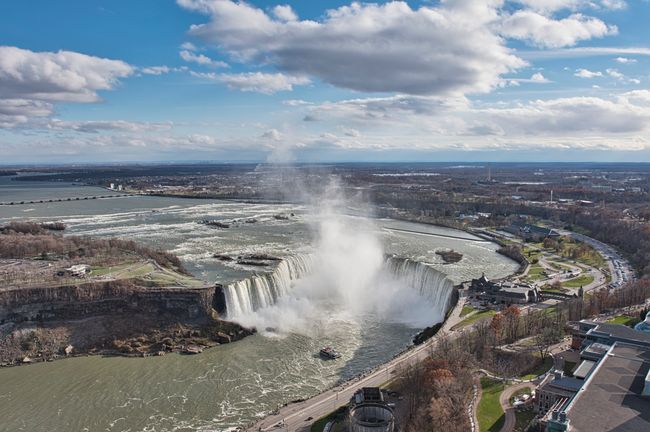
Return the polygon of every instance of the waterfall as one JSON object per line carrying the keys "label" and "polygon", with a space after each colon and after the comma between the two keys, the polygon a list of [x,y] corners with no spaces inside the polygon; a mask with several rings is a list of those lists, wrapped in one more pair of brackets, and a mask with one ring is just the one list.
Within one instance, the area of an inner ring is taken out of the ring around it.
{"label": "waterfall", "polygon": [[409,286],[418,291],[419,295],[426,299],[435,306],[434,313],[436,317],[444,318],[449,308],[451,302],[453,290],[453,283],[447,278],[445,274],[426,264],[406,258],[402,258],[393,256],[386,257],[386,268],[396,279],[402,280]]}
{"label": "waterfall", "polygon": [[227,315],[232,318],[275,304],[279,298],[287,294],[292,289],[292,282],[306,275],[311,271],[313,264],[313,255],[304,254],[285,257],[273,272],[254,276],[228,285],[224,287]]}
{"label": "waterfall", "polygon": [[[261,274],[224,286],[223,291],[225,300],[227,316],[232,319],[274,304],[292,290],[295,281],[304,277],[311,273],[316,261],[315,255],[305,254],[289,256],[283,259],[272,273]],[[434,317],[444,317],[449,307],[453,290],[453,283],[447,278],[445,274],[426,264],[405,258],[387,256],[385,260],[384,269],[390,276],[415,290],[419,295],[434,305]]]}

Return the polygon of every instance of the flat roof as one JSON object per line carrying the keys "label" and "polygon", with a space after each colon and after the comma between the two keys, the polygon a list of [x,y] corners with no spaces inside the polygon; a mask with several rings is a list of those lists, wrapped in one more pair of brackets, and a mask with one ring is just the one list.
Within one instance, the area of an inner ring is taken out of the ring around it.
{"label": "flat roof", "polygon": [[617,342],[608,355],[603,358],[574,400],[567,414],[572,429],[578,431],[592,431],[603,430],[621,432],[634,432],[650,430],[650,398],[641,396],[645,382],[645,378],[650,368],[650,348],[636,346]]}
{"label": "flat roof", "polygon": [[583,379],[590,373],[594,366],[596,362],[588,360],[583,360],[573,373],[573,376],[580,379]]}
{"label": "flat roof", "polygon": [[600,336],[593,333],[602,333],[618,339],[624,339],[650,346],[650,334],[645,332],[638,331],[626,326],[618,324],[611,324],[601,323],[587,333],[596,337]]}

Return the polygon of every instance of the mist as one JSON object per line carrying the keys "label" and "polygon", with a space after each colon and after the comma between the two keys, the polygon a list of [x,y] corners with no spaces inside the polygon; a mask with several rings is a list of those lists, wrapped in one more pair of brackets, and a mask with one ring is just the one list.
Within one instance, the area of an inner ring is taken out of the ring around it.
{"label": "mist", "polygon": [[[380,231],[371,218],[367,217],[370,213],[358,197],[346,198],[337,182],[333,181],[319,194],[311,195],[301,192],[308,199],[315,241],[311,271],[303,277],[292,282],[291,290],[277,300],[275,304],[231,318],[245,326],[254,327],[264,334],[280,335],[291,333],[315,335],[337,321],[360,322],[369,319],[384,322],[397,322],[416,328],[423,328],[441,320],[439,306],[423,296],[403,278],[396,275],[386,266],[386,254],[380,238]],[[355,213],[361,211],[362,216],[352,216],[344,214],[353,205]]]}

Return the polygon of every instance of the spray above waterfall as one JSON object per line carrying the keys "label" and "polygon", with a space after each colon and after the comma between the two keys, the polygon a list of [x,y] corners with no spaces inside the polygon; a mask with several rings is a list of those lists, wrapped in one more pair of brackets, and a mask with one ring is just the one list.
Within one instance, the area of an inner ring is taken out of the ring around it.
{"label": "spray above waterfall", "polygon": [[[253,326],[262,332],[266,329],[281,333],[315,333],[328,322],[339,320],[361,321],[369,315],[383,321],[404,323],[419,329],[442,320],[447,309],[452,290],[452,283],[440,272],[424,264],[405,259],[386,256],[377,228],[369,217],[343,215],[353,201],[343,199],[339,189],[331,185],[316,199],[312,199],[313,218],[316,241],[311,254],[287,256],[272,273],[255,276],[223,287],[228,317],[248,326]],[[355,210],[359,212],[359,203],[355,202]]]}

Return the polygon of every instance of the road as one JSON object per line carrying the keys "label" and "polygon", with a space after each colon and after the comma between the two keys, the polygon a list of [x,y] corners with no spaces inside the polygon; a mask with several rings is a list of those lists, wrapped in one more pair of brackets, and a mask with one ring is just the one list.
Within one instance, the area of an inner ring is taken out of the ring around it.
{"label": "road", "polygon": [[562,235],[567,235],[577,240],[588,244],[598,251],[607,261],[611,276],[612,279],[610,285],[613,288],[617,288],[634,279],[635,275],[634,271],[627,260],[620,256],[620,254],[611,246],[585,235],[565,230],[556,230]]}
{"label": "road", "polygon": [[501,393],[499,400],[502,408],[505,414],[505,420],[500,432],[512,432],[516,424],[515,408],[511,406],[509,401],[512,395],[516,392],[522,389],[527,388],[534,388],[535,386],[530,383],[521,383],[514,385],[507,388]]}
{"label": "road", "polygon": [[[258,431],[284,431],[288,432],[299,431],[310,431],[312,422],[347,404],[356,391],[364,387],[377,387],[389,380],[400,370],[423,361],[430,353],[438,338],[434,337],[421,345],[413,348],[378,368],[368,374],[342,384],[313,397],[305,401],[288,405],[282,408],[277,412],[261,420],[246,430],[251,432]],[[454,325],[460,322],[460,312],[464,304],[465,299],[461,298],[438,334],[447,334]]]}

